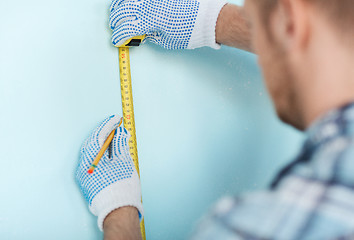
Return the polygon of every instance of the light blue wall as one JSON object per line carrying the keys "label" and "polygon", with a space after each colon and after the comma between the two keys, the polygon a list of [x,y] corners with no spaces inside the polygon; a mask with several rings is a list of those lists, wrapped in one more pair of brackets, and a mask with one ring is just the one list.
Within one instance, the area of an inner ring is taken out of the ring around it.
{"label": "light blue wall", "polygon": [[[102,235],[96,227],[96,218],[91,215],[74,181],[74,172],[78,161],[80,145],[99,121],[113,113],[121,114],[120,92],[117,55],[117,49],[110,45],[110,31],[107,27],[109,2],[100,0],[31,0],[0,0],[0,159],[0,239],[22,240],[43,239],[100,239]],[[158,240],[185,239],[197,220],[219,196],[264,188],[279,168],[293,157],[300,145],[301,135],[277,121],[263,84],[255,56],[241,51],[225,47],[218,51],[206,48],[193,51],[166,51],[156,46],[148,44],[131,51],[132,70],[138,144],[148,239]]]}

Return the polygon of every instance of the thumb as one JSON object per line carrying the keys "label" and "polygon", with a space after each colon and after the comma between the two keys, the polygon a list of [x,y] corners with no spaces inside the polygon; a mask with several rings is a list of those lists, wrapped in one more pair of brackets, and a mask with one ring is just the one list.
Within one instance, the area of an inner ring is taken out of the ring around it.
{"label": "thumb", "polygon": [[131,136],[127,130],[123,127],[119,127],[117,130],[115,137],[114,137],[112,146],[113,148],[113,157],[114,159],[118,159],[122,161],[127,162],[131,161],[131,158],[129,148],[129,140]]}
{"label": "thumb", "polygon": [[103,145],[109,135],[113,130],[117,128],[120,122],[121,118],[120,116],[116,115],[112,115],[104,120],[93,132],[86,143],[85,149],[100,149]]}

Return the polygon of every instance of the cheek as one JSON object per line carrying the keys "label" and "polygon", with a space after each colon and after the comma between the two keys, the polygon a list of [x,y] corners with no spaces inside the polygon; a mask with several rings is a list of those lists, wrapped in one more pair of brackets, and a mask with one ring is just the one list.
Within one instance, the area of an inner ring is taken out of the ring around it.
{"label": "cheek", "polygon": [[269,41],[269,37],[263,25],[259,20],[253,25],[252,32],[252,44],[256,54],[258,55],[258,63],[262,70],[265,84],[274,102],[283,101],[284,95],[286,90],[284,84],[283,73],[285,69],[281,69],[283,64],[282,59],[283,58],[276,47],[276,45]]}
{"label": "cheek", "polygon": [[274,59],[273,54],[270,47],[265,47],[264,43],[261,42],[263,41],[258,41],[255,43],[257,47],[258,45],[258,57],[257,61],[262,70],[265,83],[269,90],[272,90],[272,85],[274,85],[273,81],[276,76],[273,76],[277,73],[276,64],[277,59]]}
{"label": "cheek", "polygon": [[278,88],[275,79],[276,81],[277,77],[276,75],[275,77],[276,69],[274,69],[274,64],[273,64],[269,61],[261,57],[259,57],[258,60],[260,66],[261,66],[263,74],[264,81],[269,93],[273,99],[274,101],[274,96],[277,89]]}
{"label": "cheek", "polygon": [[276,79],[280,78],[277,76],[281,70],[278,65],[279,65],[279,57],[276,53],[276,49],[274,49],[274,45],[269,42],[266,35],[262,29],[258,29],[260,30],[254,32],[253,46],[258,56],[258,63],[261,67],[266,85],[271,94],[277,88]]}
{"label": "cheek", "polygon": [[269,93],[273,100],[276,105],[280,102],[284,102],[286,97],[287,91],[286,80],[287,80],[286,76],[287,70],[284,64],[284,59],[280,56],[274,53],[271,48],[265,48],[260,54],[258,60],[260,66],[261,66],[265,83]]}
{"label": "cheek", "polygon": [[257,23],[257,26],[255,26],[252,32],[252,46],[255,52],[259,57],[259,63],[262,64],[263,62],[267,62],[267,56],[269,55],[269,51],[271,51],[272,47],[272,46],[269,42],[266,34],[262,28]]}
{"label": "cheek", "polygon": [[259,32],[255,26],[252,30],[251,35],[252,33],[252,39],[251,43],[254,50],[257,55],[259,55],[262,48],[262,37],[260,33]]}

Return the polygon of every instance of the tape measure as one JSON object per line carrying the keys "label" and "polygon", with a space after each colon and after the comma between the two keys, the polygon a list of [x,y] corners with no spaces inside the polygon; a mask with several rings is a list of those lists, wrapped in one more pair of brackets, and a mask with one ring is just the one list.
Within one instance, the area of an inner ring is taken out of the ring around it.
{"label": "tape measure", "polygon": [[[123,45],[119,46],[119,55],[120,77],[121,92],[122,100],[123,116],[124,122],[124,126],[129,132],[131,136],[129,140],[129,144],[130,152],[132,158],[138,174],[140,178],[140,175],[138,158],[137,145],[136,134],[134,112],[133,101],[132,86],[131,77],[130,62],[129,47],[135,46],[139,46],[145,36],[140,36],[127,40]],[[142,239],[146,240],[145,227],[143,218],[140,224]]]}

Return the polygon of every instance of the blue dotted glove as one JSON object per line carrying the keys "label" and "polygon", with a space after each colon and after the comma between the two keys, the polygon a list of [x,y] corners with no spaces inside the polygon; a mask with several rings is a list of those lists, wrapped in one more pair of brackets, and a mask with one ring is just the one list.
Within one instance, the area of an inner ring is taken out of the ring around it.
{"label": "blue dotted glove", "polygon": [[115,46],[119,46],[132,37],[146,34],[147,39],[167,49],[192,49],[207,46],[217,49],[221,46],[216,43],[215,34],[215,29],[218,16],[222,8],[226,4],[226,0],[113,0],[111,5],[110,26],[113,31],[112,41]]}
{"label": "blue dotted glove", "polygon": [[[98,216],[98,227],[102,230],[104,220],[107,215],[114,210],[120,207],[127,206],[133,206],[137,208],[141,219],[143,215],[143,209],[141,201],[141,193],[140,180],[129,152],[128,140],[130,136],[126,129],[122,127],[117,128],[120,121],[120,116],[111,116],[103,121],[100,125],[85,142],[81,150],[80,164],[77,169],[76,176],[77,181],[84,196],[89,205],[89,209],[94,215]],[[93,174],[88,174],[88,170],[99,152],[108,136],[115,128],[116,132],[109,149],[105,152]]]}

